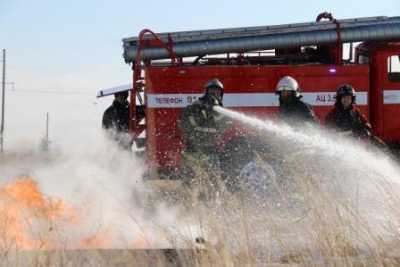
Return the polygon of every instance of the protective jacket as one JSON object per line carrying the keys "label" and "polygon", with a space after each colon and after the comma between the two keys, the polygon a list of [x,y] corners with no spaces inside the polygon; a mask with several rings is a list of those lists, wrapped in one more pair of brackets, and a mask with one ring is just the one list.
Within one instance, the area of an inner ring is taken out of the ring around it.
{"label": "protective jacket", "polygon": [[316,123],[318,121],[312,108],[309,104],[305,103],[301,100],[301,96],[299,97],[295,97],[289,102],[280,102],[279,111],[279,118],[290,125],[299,125],[300,123],[307,122]]}
{"label": "protective jacket", "polygon": [[205,153],[216,152],[216,145],[218,138],[230,124],[230,123],[226,117],[212,110],[213,105],[212,100],[205,95],[198,100],[185,108],[182,114],[180,122],[180,126],[186,146],[186,151],[198,152]]}
{"label": "protective jacket", "polygon": [[117,101],[114,100],[113,104],[108,108],[106,110],[103,115],[102,124],[103,128],[106,129],[114,129],[118,132],[128,132],[129,126],[129,102],[121,103]]}
{"label": "protective jacket", "polygon": [[336,104],[334,108],[326,117],[326,124],[327,126],[338,130],[344,132],[351,131],[354,136],[360,138],[364,138],[372,136],[372,130],[371,126],[368,122],[364,115],[363,116],[358,109],[352,105],[349,109],[344,109],[341,104]]}

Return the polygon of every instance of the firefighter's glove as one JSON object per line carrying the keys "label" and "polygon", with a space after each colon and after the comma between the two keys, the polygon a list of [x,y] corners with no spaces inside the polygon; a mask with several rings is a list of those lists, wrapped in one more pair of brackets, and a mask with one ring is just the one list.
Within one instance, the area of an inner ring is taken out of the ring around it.
{"label": "firefighter's glove", "polygon": [[212,96],[211,95],[210,100],[212,107],[215,106],[220,106],[222,107],[223,105],[221,100],[216,97]]}
{"label": "firefighter's glove", "polygon": [[213,98],[209,97],[209,99],[208,97],[204,104],[204,108],[208,111],[211,112],[213,109],[214,103]]}
{"label": "firefighter's glove", "polygon": [[358,137],[365,139],[363,138],[368,139],[372,137],[372,133],[366,128],[359,127],[359,128],[355,130],[355,132],[356,136],[360,136]]}

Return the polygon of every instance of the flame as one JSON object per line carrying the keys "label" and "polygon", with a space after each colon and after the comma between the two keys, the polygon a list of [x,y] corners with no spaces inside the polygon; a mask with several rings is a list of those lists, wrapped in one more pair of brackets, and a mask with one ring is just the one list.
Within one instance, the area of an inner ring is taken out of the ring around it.
{"label": "flame", "polygon": [[[84,231],[83,229],[92,229],[90,222],[85,216],[88,213],[84,211],[94,205],[88,206],[80,204],[80,209],[76,209],[62,199],[45,195],[41,191],[37,182],[32,177],[21,177],[13,181],[0,187],[0,250],[4,250],[12,248],[17,250],[80,249],[99,249],[111,247],[112,240],[115,240],[116,235],[111,226],[107,225],[100,227],[94,232],[89,233],[89,230]],[[149,248],[150,233],[146,231],[136,237],[133,241],[133,247],[138,248]]]}
{"label": "flame", "polygon": [[147,249],[151,247],[151,232],[146,229],[145,229],[141,232],[139,233],[133,243],[133,247],[136,249]]}
{"label": "flame", "polygon": [[[56,249],[62,247],[68,247],[68,245],[62,242],[62,236],[70,228],[83,226],[85,222],[83,214],[61,199],[44,195],[40,190],[36,181],[30,177],[22,177],[1,187],[0,188],[0,249],[14,248],[19,249]],[[100,229],[97,233],[85,237],[79,236],[78,241],[70,240],[74,248],[97,248],[106,246],[109,229],[105,230]]]}
{"label": "flame", "polygon": [[37,183],[31,178],[27,177],[23,177],[0,188],[0,235],[1,237],[0,248],[6,248],[10,246],[20,249],[45,249],[55,247],[55,231],[53,231],[58,222],[67,222],[70,224],[75,224],[79,222],[74,209],[59,199],[47,197],[41,193]]}
{"label": "flame", "polygon": [[74,215],[72,208],[67,206],[62,200],[48,197],[44,196],[40,191],[36,182],[30,178],[24,178],[16,181],[10,184],[7,184],[4,188],[0,189],[0,197],[11,200],[12,203],[20,208],[30,211],[37,218],[41,218],[49,220],[53,220],[64,216],[69,215],[69,219],[73,222],[77,219]]}

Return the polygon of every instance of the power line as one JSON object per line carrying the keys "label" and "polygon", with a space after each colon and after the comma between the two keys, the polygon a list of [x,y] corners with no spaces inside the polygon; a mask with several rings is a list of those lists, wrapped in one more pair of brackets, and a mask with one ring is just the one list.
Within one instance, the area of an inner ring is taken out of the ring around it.
{"label": "power line", "polygon": [[6,85],[11,85],[12,86],[12,90],[15,90],[15,82],[5,82]]}
{"label": "power line", "polygon": [[22,89],[15,89],[11,91],[14,93],[33,93],[46,94],[65,95],[91,95],[96,96],[94,95],[96,94],[87,92],[81,91],[60,91],[44,90],[40,90],[32,89],[34,90]]}

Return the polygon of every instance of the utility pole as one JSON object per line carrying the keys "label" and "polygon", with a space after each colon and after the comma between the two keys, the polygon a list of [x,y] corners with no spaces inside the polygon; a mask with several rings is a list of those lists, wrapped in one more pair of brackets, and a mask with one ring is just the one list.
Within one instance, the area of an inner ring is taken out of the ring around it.
{"label": "utility pole", "polygon": [[5,103],[5,92],[6,76],[5,78],[6,72],[6,50],[4,49],[2,50],[3,54],[3,58],[2,63],[3,63],[2,80],[2,102],[1,111],[2,109],[1,117],[0,136],[0,152],[3,153],[4,151],[4,129]]}
{"label": "utility pole", "polygon": [[47,111],[46,116],[46,150],[50,149],[49,148],[49,114]]}
{"label": "utility pole", "polygon": [[49,149],[50,142],[49,137],[49,114],[47,111],[46,116],[46,129],[45,134],[41,139],[40,144],[40,148],[44,151],[48,151]]}

